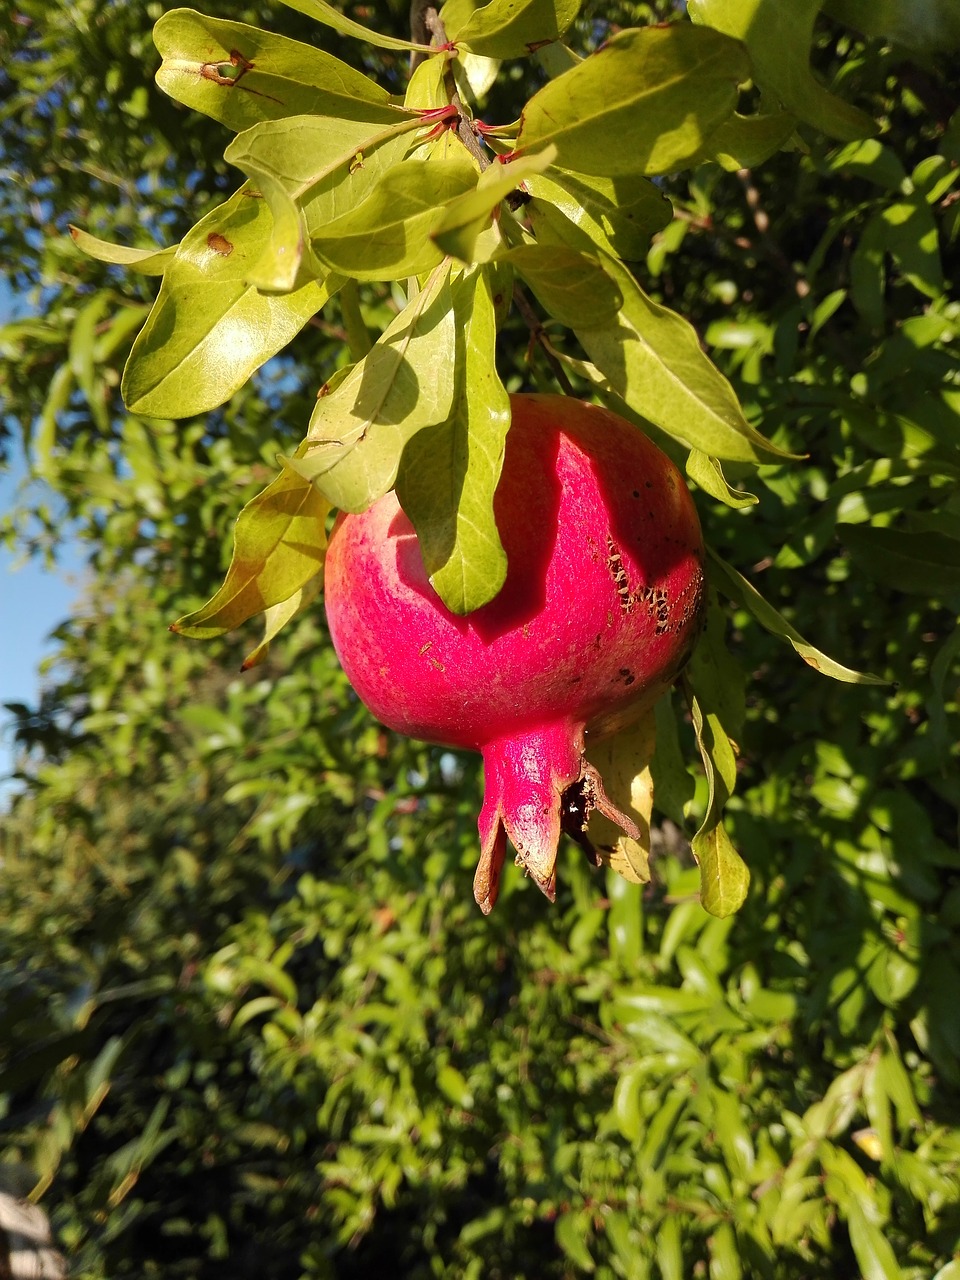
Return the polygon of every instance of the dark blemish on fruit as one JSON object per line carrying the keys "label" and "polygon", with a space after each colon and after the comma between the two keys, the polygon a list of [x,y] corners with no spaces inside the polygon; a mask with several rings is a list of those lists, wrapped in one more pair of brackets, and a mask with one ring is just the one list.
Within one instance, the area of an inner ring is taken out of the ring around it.
{"label": "dark blemish on fruit", "polygon": [[628,614],[632,611],[635,601],[630,589],[626,571],[623,564],[621,555],[609,533],[607,537],[607,557],[606,566],[613,580],[622,612]]}
{"label": "dark blemish on fruit", "polygon": [[649,480],[648,479],[645,483],[645,487],[648,489],[652,489],[654,486],[653,482]]}
{"label": "dark blemish on fruit", "polygon": [[640,493],[639,490],[635,489],[632,491],[632,495],[635,499],[640,497]]}

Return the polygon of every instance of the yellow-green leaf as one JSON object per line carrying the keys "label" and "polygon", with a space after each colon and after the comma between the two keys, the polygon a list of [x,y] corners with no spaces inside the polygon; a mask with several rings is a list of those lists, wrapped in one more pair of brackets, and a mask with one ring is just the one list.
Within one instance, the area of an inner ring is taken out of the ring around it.
{"label": "yellow-green leaf", "polygon": [[224,634],[262,611],[289,600],[321,572],[326,548],[325,520],[331,505],[309,482],[286,467],[269,486],[244,507],[236,524],[233,555],[223,586],[204,607],[174,622],[172,629],[191,638],[206,639]]}

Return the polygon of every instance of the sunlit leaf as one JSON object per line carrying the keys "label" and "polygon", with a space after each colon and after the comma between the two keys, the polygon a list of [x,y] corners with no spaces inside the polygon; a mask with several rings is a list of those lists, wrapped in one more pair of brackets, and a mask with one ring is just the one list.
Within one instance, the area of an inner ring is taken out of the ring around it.
{"label": "sunlit leaf", "polygon": [[570,26],[579,11],[582,0],[486,0],[485,4],[473,0],[448,0],[440,13],[449,39],[476,54],[495,59],[508,59],[528,56],[541,45],[558,40]]}
{"label": "sunlit leaf", "polygon": [[489,272],[481,270],[460,278],[453,286],[453,300],[457,339],[456,386],[448,420],[418,432],[405,447],[396,489],[402,506],[415,527],[426,572],[445,605],[454,613],[467,614],[495,597],[506,577],[507,563],[494,518],[493,501],[502,466],[505,437],[510,420],[509,398],[497,375],[495,361],[496,325]]}
{"label": "sunlit leaf", "polygon": [[749,871],[730,839],[722,820],[723,808],[735,784],[736,766],[727,736],[714,713],[705,711],[697,697],[691,696],[690,707],[697,741],[707,778],[708,790],[706,813],[699,829],[692,839],[691,846],[700,868],[700,902],[710,914],[723,918],[737,911],[745,900],[749,887]]}
{"label": "sunlit leaf", "polygon": [[603,862],[631,883],[641,884],[649,882],[650,825],[654,795],[651,765],[656,743],[656,715],[651,709],[632,726],[590,747],[589,760],[602,777],[605,792],[616,808],[634,820],[642,835],[638,841],[626,834],[597,808],[589,816],[586,834]]}
{"label": "sunlit leaf", "polygon": [[696,449],[691,449],[686,460],[685,467],[688,476],[706,492],[726,505],[739,510],[758,503],[758,498],[751,493],[733,488],[726,480],[718,460],[707,455]]}
{"label": "sunlit leaf", "polygon": [[95,237],[78,227],[71,225],[69,229],[71,237],[81,251],[99,261],[114,265],[119,265],[147,275],[161,275],[176,255],[177,246],[171,246],[161,249],[141,249],[114,244]]}
{"label": "sunlit leaf", "polygon": [[785,112],[747,116],[735,113],[711,135],[706,149],[726,169],[734,171],[759,166],[779,151],[795,133],[797,121],[792,114]]}
{"label": "sunlit leaf", "polygon": [[823,87],[810,70],[809,59],[815,22],[823,0],[792,0],[788,5],[776,0],[689,0],[688,10],[692,19],[744,42],[750,54],[757,83],[780,100],[787,110],[831,137],[846,140],[867,136],[877,132],[877,126],[870,117]]}
{"label": "sunlit leaf", "polygon": [[331,505],[309,482],[286,467],[266,489],[245,505],[238,518],[234,536],[234,551],[224,584],[211,600],[198,611],[180,618],[171,629],[192,638],[205,639],[223,634],[264,610],[290,600],[321,572],[326,548],[325,520]]}
{"label": "sunlit leaf", "polygon": [[653,175],[676,171],[695,158],[711,135],[734,110],[738,84],[750,77],[750,64],[741,45],[715,31],[680,23],[626,30],[614,36],[589,57],[539,90],[523,109],[517,150],[538,149],[549,142],[558,146],[558,164],[564,168],[610,178],[622,175]]}
{"label": "sunlit leaf", "polygon": [[430,53],[429,46],[425,46],[370,29],[345,16],[341,11],[325,0],[281,0],[284,4],[347,36],[366,42],[380,48],[395,50],[421,50]]}
{"label": "sunlit leaf", "polygon": [[155,417],[183,417],[208,411],[223,403],[271,356],[284,347],[323,306],[334,287],[333,282],[311,282],[291,294],[267,297],[247,284],[247,273],[259,259],[270,234],[272,219],[265,202],[244,185],[229,201],[210,212],[185,236],[164,276],[158,298],[132,349],[123,374],[122,393],[129,409]]}
{"label": "sunlit leaf", "polygon": [[823,674],[847,683],[870,685],[883,685],[887,683],[882,678],[848,668],[832,660],[804,639],[783,617],[741,574],[708,547],[709,565],[709,576],[719,591],[749,611],[766,630],[790,643],[808,665]]}
{"label": "sunlit leaf", "polygon": [[315,47],[238,22],[214,18],[188,9],[171,9],[161,16],[154,27],[154,41],[164,60],[156,75],[158,86],[180,103],[211,116],[238,133],[261,121],[309,113],[321,116],[370,119],[378,109],[384,124],[390,120],[389,94],[377,83],[335,57]]}
{"label": "sunlit leaf", "polygon": [[[619,313],[606,323],[594,324],[571,315],[571,324],[588,356],[606,377],[612,390],[637,412],[686,445],[718,458],[756,462],[790,456],[762,437],[747,422],[730,384],[704,353],[694,330],[681,316],[651,300],[621,262],[597,249],[596,255],[623,298]],[[561,243],[594,249],[589,238],[556,210],[536,219],[539,242],[545,246]]]}
{"label": "sunlit leaf", "polygon": [[648,179],[632,175],[610,178],[600,175],[583,175],[567,172],[554,166],[548,174],[534,176],[526,181],[527,188],[533,197],[545,200],[559,208],[565,217],[587,234],[593,242],[613,255],[628,260],[641,260],[647,252],[651,237],[668,223],[672,216],[672,206],[666,196]]}

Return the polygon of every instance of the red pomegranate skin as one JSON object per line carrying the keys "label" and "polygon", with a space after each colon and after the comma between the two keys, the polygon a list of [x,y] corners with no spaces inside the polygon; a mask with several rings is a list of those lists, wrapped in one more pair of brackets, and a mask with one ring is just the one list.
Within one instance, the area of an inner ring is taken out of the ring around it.
{"label": "red pomegranate skin", "polygon": [[[693,501],[676,466],[638,429],[609,411],[565,396],[516,395],[493,509],[509,565],[505,583],[493,601],[464,617],[447,610],[427,579],[414,529],[391,491],[362,514],[340,515],[331,536],[325,567],[325,603],[332,641],[349,680],[364,703],[383,724],[414,738],[483,752],[486,791],[480,817],[481,855],[474,888],[483,911],[493,908],[508,835],[525,870],[553,900],[564,792],[587,778],[586,741],[608,735],[633,720],[670,686],[688,657],[699,629],[704,588],[702,537]],[[604,797],[595,771],[587,788],[587,806]]]}

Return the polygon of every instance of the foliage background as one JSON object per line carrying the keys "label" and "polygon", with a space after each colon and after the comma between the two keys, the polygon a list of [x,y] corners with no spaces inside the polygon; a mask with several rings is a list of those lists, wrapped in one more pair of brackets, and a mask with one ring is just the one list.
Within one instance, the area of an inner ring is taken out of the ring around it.
{"label": "foliage background", "polygon": [[[0,833],[0,1137],[8,1164],[28,1163],[78,1276],[358,1276],[385,1269],[408,1276],[928,1277],[960,1276],[960,1082],[957,614],[960,608],[958,416],[960,82],[955,61],[820,17],[813,56],[818,73],[884,124],[878,141],[842,146],[808,131],[808,153],[784,152],[751,174],[703,168],[669,183],[678,213],[637,269],[657,295],[693,320],[760,430],[810,457],[804,464],[759,469],[759,507],[736,512],[697,495],[708,539],[828,652],[897,682],[893,691],[831,685],[737,611],[728,622],[746,683],[739,786],[729,823],[752,869],[751,896],[739,916],[720,922],[702,912],[682,834],[666,827],[650,891],[598,877],[568,848],[554,909],[514,876],[489,920],[469,900],[479,798],[477,761],[398,740],[371,722],[339,674],[319,609],[274,645],[268,666],[238,677],[240,647],[192,645],[167,633],[171,619],[206,598],[226,562],[235,513],[273,472],[275,451],[296,441],[318,385],[346,358],[335,305],[221,410],[186,423],[136,419],[119,404],[119,371],[154,287],[79,258],[65,233],[68,220],[107,238],[145,245],[173,241],[231,188],[218,125],[178,108],[153,88],[155,2],[0,3],[1,260],[34,314],[0,332],[3,442],[22,433],[36,478],[3,534],[53,554],[66,529],[90,546],[85,604],[64,625],[40,705],[18,708],[23,784]],[[549,368],[527,361],[527,332],[511,322],[501,338],[501,373],[512,387],[549,385]],[[588,46],[612,23],[669,17],[666,4],[586,5],[576,34]],[[313,41],[319,29],[287,8],[207,4],[207,10]],[[485,118],[508,121],[539,70],[522,66],[498,83]],[[354,17],[405,33],[406,4],[348,5]],[[406,80],[405,56],[371,50],[366,67],[396,92]],[[363,307],[372,327],[387,317],[388,295],[368,292]],[[355,63],[358,50],[323,29],[324,47]]]}

